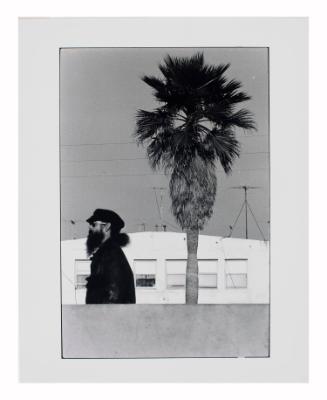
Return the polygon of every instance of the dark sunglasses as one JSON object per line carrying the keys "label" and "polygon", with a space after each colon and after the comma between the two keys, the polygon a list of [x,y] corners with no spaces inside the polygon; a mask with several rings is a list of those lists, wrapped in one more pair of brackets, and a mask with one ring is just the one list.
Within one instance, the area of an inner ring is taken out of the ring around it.
{"label": "dark sunglasses", "polygon": [[102,222],[98,221],[94,221],[96,222],[89,222],[89,224],[91,227],[95,227],[97,225],[106,225],[107,223]]}

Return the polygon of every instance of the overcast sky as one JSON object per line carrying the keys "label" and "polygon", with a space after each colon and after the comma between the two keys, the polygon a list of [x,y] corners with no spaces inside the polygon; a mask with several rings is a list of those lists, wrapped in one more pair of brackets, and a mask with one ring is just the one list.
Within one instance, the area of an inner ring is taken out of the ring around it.
{"label": "overcast sky", "polygon": [[[132,135],[135,129],[135,116],[138,109],[151,110],[158,106],[152,95],[152,89],[141,80],[142,75],[154,75],[160,77],[158,65],[167,54],[175,56],[189,56],[202,50],[207,64],[231,63],[227,76],[242,81],[244,90],[253,98],[242,105],[253,112],[258,131],[250,134],[238,129],[236,133],[241,145],[241,157],[235,162],[232,174],[227,177],[222,171],[221,165],[217,165],[217,192],[213,215],[202,233],[210,235],[224,236],[229,234],[229,225],[233,225],[244,201],[244,192],[230,187],[241,185],[259,186],[257,190],[251,190],[248,195],[250,206],[265,237],[269,239],[269,165],[268,108],[268,53],[266,48],[221,48],[195,49],[170,48],[78,49],[61,49],[60,66],[60,129],[61,151],[61,194],[62,240],[87,236],[88,227],[85,219],[90,216],[95,208],[107,208],[117,211],[126,222],[125,232],[135,232],[143,230],[156,230],[155,225],[161,225],[166,220],[167,230],[181,231],[170,211],[170,202],[168,188],[169,177],[164,176],[162,172],[156,173],[150,169],[144,148],[137,146]],[[263,239],[250,212],[248,218],[249,238]],[[243,211],[233,232],[233,237],[245,237],[245,215]]]}

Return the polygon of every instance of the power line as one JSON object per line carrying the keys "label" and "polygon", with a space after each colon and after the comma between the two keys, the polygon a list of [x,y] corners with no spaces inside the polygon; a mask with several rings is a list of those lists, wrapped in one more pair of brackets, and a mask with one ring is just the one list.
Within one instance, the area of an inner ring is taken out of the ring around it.
{"label": "power line", "polygon": [[[138,173],[136,174],[108,174],[80,175],[62,175],[61,178],[90,178],[99,177],[106,178],[111,177],[132,176],[169,176],[172,174],[168,173],[167,174],[161,173]],[[255,168],[251,169],[233,169],[232,172],[237,172],[256,171],[267,171],[270,169],[268,168]],[[222,170],[221,171],[217,171],[217,173],[224,174],[226,173]]]}
{"label": "power line", "polygon": [[240,155],[249,154],[269,154],[269,153],[268,151],[264,151],[250,152],[242,152],[241,150]]}
{"label": "power line", "polygon": [[258,135],[253,134],[255,135],[248,135],[236,134],[235,136],[238,138],[257,138],[267,137],[270,135],[256,134]]}
{"label": "power line", "polygon": [[130,176],[165,176],[165,174],[163,173],[141,173],[137,174],[105,174],[101,175],[97,174],[91,175],[82,175],[60,176],[63,178],[92,178],[96,177],[107,178],[113,177]]}
{"label": "power line", "polygon": [[62,144],[59,146],[64,147],[71,147],[88,146],[94,146],[111,145],[120,145],[131,144],[135,144],[136,146],[136,142],[134,141],[130,141],[128,142],[111,142],[93,143],[73,144]]}
{"label": "power line", "polygon": [[[137,145],[136,141],[127,141],[125,142],[110,142],[92,143],[72,144],[62,144],[59,146],[64,147],[72,147],[89,146],[93,146],[112,145],[122,145],[133,144]],[[252,134],[254,135],[246,135],[236,134],[235,136],[239,138],[255,138],[268,137],[268,135],[256,134],[258,135]]]}
{"label": "power line", "polygon": [[[61,162],[66,163],[74,163],[93,162],[105,162],[124,161],[144,160],[148,160],[148,158],[146,157],[137,157],[133,158],[124,158],[104,159],[98,159],[78,160],[61,160]],[[260,151],[256,152],[241,152],[240,156],[244,155],[263,154],[267,154],[270,152],[266,151]]]}
{"label": "power line", "polygon": [[[81,223],[81,222],[85,223],[86,221],[87,220],[83,220],[73,219],[75,220],[67,219],[62,219],[62,221],[67,223],[72,224]],[[72,222],[73,220],[73,223]]]}
{"label": "power line", "polygon": [[[239,168],[241,169],[232,169],[232,172],[245,171],[250,171],[265,170],[269,170],[269,168],[255,168],[243,169]],[[216,171],[219,173],[226,173],[223,170],[221,171]]]}
{"label": "power line", "polygon": [[81,160],[63,160],[60,162],[74,163],[93,162],[104,162],[123,161],[127,161],[142,160],[146,160],[149,158],[145,157],[138,157],[134,158],[124,158],[106,159],[99,159]]}

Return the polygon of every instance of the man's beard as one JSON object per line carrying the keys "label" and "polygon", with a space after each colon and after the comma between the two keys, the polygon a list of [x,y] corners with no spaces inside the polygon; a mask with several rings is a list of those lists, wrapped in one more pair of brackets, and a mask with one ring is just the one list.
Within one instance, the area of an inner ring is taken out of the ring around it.
{"label": "man's beard", "polygon": [[90,230],[89,231],[86,243],[87,253],[89,257],[94,251],[96,249],[100,246],[103,241],[104,237],[104,233],[100,231],[101,232],[94,232]]}

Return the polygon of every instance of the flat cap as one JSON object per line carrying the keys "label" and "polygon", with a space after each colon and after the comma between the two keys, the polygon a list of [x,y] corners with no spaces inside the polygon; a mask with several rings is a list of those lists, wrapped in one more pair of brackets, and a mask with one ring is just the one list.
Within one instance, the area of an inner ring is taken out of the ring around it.
{"label": "flat cap", "polygon": [[86,222],[91,223],[97,221],[105,222],[107,223],[111,223],[113,229],[117,230],[118,231],[122,229],[125,225],[124,221],[122,220],[118,214],[111,210],[103,209],[96,209],[91,217],[89,217],[86,221]]}

